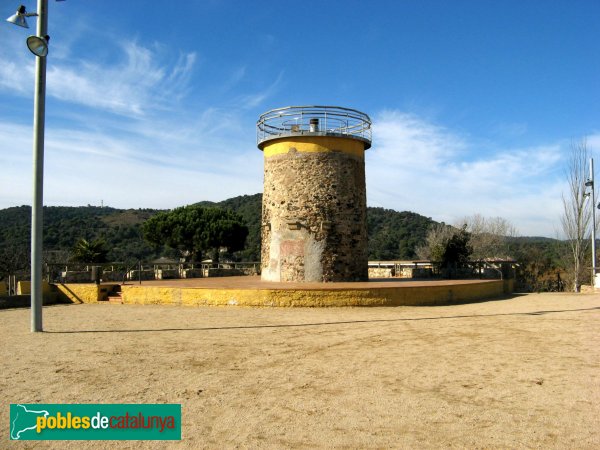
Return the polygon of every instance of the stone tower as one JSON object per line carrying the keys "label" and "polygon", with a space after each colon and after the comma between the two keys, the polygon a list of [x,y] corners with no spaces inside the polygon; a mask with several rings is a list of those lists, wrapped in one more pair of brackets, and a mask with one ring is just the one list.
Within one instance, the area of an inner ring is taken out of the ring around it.
{"label": "stone tower", "polygon": [[368,259],[366,217],[366,194],[364,153],[371,145],[371,121],[368,115],[352,109],[326,106],[283,107],[264,113],[257,122],[257,144],[264,154],[264,184],[262,206],[262,243],[261,266],[263,281],[317,282],[362,281],[368,279]]}

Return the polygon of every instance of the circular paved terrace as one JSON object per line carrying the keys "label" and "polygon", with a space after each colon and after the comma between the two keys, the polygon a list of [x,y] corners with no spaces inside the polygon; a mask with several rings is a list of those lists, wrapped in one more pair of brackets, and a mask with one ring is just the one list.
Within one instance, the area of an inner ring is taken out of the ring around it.
{"label": "circular paved terrace", "polygon": [[[260,276],[236,276],[234,277],[223,277],[153,280],[142,281],[141,286],[156,286],[183,287],[211,289],[264,289],[287,290],[291,289],[314,290],[337,290],[387,288],[442,286],[464,285],[496,282],[499,280],[484,280],[480,279],[460,280],[454,280],[422,279],[418,280],[393,278],[375,278],[365,282],[333,282],[329,283],[313,282],[273,282],[261,281]],[[139,281],[129,281],[124,285],[140,285]]]}
{"label": "circular paved terrace", "polygon": [[286,282],[264,282],[257,276],[245,276],[241,277],[224,277],[142,281],[142,283],[131,281],[121,287],[123,303],[188,305],[193,306],[216,305],[265,306],[384,306],[448,304],[482,300],[498,297],[511,292],[511,282],[498,280],[430,280],[376,279],[366,282],[314,283]]}

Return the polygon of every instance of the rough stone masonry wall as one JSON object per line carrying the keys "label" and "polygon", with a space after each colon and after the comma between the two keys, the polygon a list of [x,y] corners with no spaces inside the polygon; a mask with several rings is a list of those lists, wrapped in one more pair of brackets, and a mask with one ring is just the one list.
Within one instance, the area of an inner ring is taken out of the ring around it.
{"label": "rough stone masonry wall", "polygon": [[366,222],[366,198],[364,158],[343,152],[299,152],[291,148],[289,153],[265,157],[264,174],[262,245],[262,276],[264,280],[275,281],[358,281],[368,279],[367,237]]}

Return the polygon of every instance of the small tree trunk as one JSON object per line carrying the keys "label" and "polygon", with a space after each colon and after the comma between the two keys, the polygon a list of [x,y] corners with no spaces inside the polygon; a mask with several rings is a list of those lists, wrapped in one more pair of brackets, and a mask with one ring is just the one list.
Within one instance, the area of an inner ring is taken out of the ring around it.
{"label": "small tree trunk", "polygon": [[585,140],[579,143],[573,143],[566,171],[566,176],[568,184],[568,195],[563,195],[563,214],[561,218],[561,223],[564,234],[571,248],[571,266],[573,270],[573,288],[574,292],[580,292],[581,286],[580,270],[588,247],[588,234],[590,230],[591,220],[595,205],[591,205],[587,198],[589,194],[586,190],[586,179],[589,167],[588,162],[589,154]]}
{"label": "small tree trunk", "polygon": [[580,285],[578,273],[579,272],[579,268],[575,264],[574,274],[573,287],[573,291],[576,292],[580,292]]}

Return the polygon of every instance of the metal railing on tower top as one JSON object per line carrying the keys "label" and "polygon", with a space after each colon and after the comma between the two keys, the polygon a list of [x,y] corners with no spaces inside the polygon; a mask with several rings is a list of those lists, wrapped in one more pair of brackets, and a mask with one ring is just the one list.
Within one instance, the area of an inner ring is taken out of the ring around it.
{"label": "metal railing on tower top", "polygon": [[314,135],[348,137],[362,140],[366,144],[365,149],[370,148],[372,137],[371,127],[372,123],[368,115],[357,110],[334,106],[290,106],[271,110],[261,115],[257,123],[257,144],[259,145],[265,141],[286,136]]}

